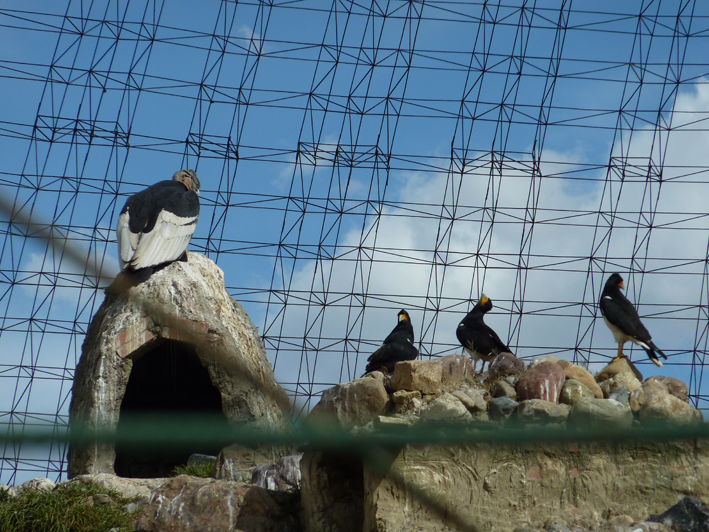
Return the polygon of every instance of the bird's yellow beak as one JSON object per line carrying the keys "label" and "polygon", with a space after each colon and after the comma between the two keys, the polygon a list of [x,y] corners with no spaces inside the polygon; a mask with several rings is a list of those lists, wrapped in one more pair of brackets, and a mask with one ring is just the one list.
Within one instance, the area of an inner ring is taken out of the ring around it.
{"label": "bird's yellow beak", "polygon": [[406,314],[402,314],[404,313],[398,315],[399,321],[406,320],[408,319]]}
{"label": "bird's yellow beak", "polygon": [[618,285],[619,288],[624,289],[624,281],[621,281]]}
{"label": "bird's yellow beak", "polygon": [[490,299],[486,296],[483,296],[480,300],[480,304],[486,304],[489,300]]}

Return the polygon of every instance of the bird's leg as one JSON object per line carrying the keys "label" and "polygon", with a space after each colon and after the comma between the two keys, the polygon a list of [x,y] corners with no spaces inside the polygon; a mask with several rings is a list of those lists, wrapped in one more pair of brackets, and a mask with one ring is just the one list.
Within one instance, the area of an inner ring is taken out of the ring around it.
{"label": "bird's leg", "polygon": [[482,374],[484,371],[485,360],[483,360],[482,363],[480,373]]}
{"label": "bird's leg", "polygon": [[617,356],[611,361],[614,362],[615,362],[621,359],[622,358],[627,358],[623,353],[623,343],[619,343],[618,352]]}
{"label": "bird's leg", "polygon": [[473,374],[476,374],[477,359],[473,359]]}

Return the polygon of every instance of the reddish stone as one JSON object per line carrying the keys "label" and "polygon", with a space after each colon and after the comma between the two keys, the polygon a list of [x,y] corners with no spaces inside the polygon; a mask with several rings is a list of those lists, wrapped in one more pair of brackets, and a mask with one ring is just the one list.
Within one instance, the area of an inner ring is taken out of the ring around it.
{"label": "reddish stone", "polygon": [[517,384],[518,401],[537,399],[558,403],[560,395],[565,379],[565,373],[563,368],[556,363],[547,361],[541,363],[530,369],[522,376]]}

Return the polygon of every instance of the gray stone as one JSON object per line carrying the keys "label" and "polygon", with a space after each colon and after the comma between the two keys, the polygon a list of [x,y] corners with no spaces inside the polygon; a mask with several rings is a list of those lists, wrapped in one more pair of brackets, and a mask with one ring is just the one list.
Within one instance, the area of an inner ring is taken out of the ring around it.
{"label": "gray stone", "polygon": [[624,387],[620,387],[615,390],[609,395],[609,399],[615,400],[622,404],[627,405],[629,404],[630,393],[628,389]]}
{"label": "gray stone", "polygon": [[254,485],[211,479],[204,479],[181,475],[169,480],[154,490],[149,503],[140,513],[133,522],[135,532],[156,532],[169,530],[192,531],[212,531],[231,530],[283,532],[294,532],[300,529],[297,517],[280,505],[280,501],[264,489]]}
{"label": "gray stone", "polygon": [[194,453],[189,458],[187,462],[187,466],[200,466],[204,464],[209,464],[213,466],[216,461],[216,456]]}
{"label": "gray stone", "polygon": [[505,396],[490,399],[489,406],[489,412],[491,417],[496,418],[508,417],[517,407],[519,403]]}
{"label": "gray stone", "polygon": [[500,380],[495,383],[492,393],[493,397],[508,397],[514,400],[517,398],[517,394],[516,390],[514,386],[508,382],[504,380]]}
{"label": "gray stone", "polygon": [[688,424],[693,424],[702,422],[702,415],[700,411],[676,397],[668,394],[655,394],[640,408],[638,414],[642,423],[655,422],[666,422],[683,425]]}
{"label": "gray stone", "polygon": [[0,492],[2,492],[7,493],[9,497],[15,497],[18,495],[17,488],[11,486],[5,485],[0,485]]}
{"label": "gray stone", "polygon": [[547,532],[571,532],[567,527],[559,524],[551,524],[553,525],[549,525],[546,529]]}
{"label": "gray stone", "polygon": [[445,393],[430,403],[426,408],[422,409],[420,416],[421,420],[434,421],[453,420],[466,419],[470,419],[470,414],[464,404],[457,398],[451,394]]}
{"label": "gray stone", "polygon": [[585,397],[578,400],[573,406],[569,414],[568,422],[575,425],[583,428],[587,427],[604,429],[611,428],[626,428],[631,426],[633,421],[633,415],[630,407],[610,399],[605,399],[587,398]]}
{"label": "gray stone", "polygon": [[565,422],[569,414],[570,408],[568,405],[537,399],[521,401],[511,417],[524,423],[561,423]]}
{"label": "gray stone", "polygon": [[28,480],[21,485],[21,490],[44,491],[51,491],[57,486],[54,482],[47,478],[43,477]]}
{"label": "gray stone", "polygon": [[594,392],[587,386],[579,381],[574,379],[567,379],[564,384],[560,395],[559,402],[568,405],[573,405],[576,401],[582,397],[587,397],[594,398],[595,396]]}
{"label": "gray stone", "polygon": [[97,505],[110,504],[113,502],[112,498],[107,494],[100,493],[92,495],[92,499],[93,503]]}
{"label": "gray stone", "polygon": [[556,363],[549,361],[543,361],[534,367],[529,369],[519,380],[516,387],[518,400],[539,399],[556,403],[558,402],[562,387],[566,378],[564,369]]}
{"label": "gray stone", "polygon": [[[276,381],[258,332],[241,305],[232,299],[225,288],[223,272],[210,259],[190,251],[187,262],[175,262],[154,273],[148,280],[120,295],[108,296],[94,316],[83,345],[81,358],[75,372],[70,413],[71,423],[83,423],[86,428],[116,429],[120,414],[122,401],[135,359],[145,356],[165,340],[185,342],[195,349],[212,385],[220,393],[223,414],[228,421],[257,427],[281,429],[289,426],[289,402],[285,392]],[[90,473],[114,473],[115,448],[106,442],[100,445],[70,446],[68,472],[70,477]]]}
{"label": "gray stone", "polygon": [[364,425],[383,413],[390,399],[381,380],[365,377],[350,382],[339,384],[326,390],[322,394],[320,402],[315,406],[308,416],[308,423],[336,423],[345,428]]}
{"label": "gray stone", "polygon": [[130,514],[134,513],[138,510],[138,506],[136,502],[130,502],[122,507],[122,511],[123,511]]}
{"label": "gray stone", "polygon": [[269,463],[261,465],[256,467],[252,475],[251,483],[273,491],[294,491],[300,488],[301,482],[301,475],[300,462],[303,454],[284,456]]}

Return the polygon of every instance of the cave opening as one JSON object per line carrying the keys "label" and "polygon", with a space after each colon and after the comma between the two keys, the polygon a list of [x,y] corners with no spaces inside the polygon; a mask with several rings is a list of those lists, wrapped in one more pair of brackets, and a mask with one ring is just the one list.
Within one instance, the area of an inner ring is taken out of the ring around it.
{"label": "cave opening", "polygon": [[[183,412],[187,415],[206,414],[223,420],[226,426],[227,420],[223,413],[221,395],[219,391],[211,382],[207,368],[202,365],[196,350],[192,345],[174,340],[164,340],[149,351],[133,359],[133,364],[120,410],[118,429],[127,414],[148,414],[178,416]],[[152,478],[169,476],[176,466],[186,464],[190,454],[197,453],[216,455],[221,449],[207,445],[191,449],[148,448],[142,449],[117,443],[115,447],[116,455],[114,467],[117,476],[133,478]]]}

